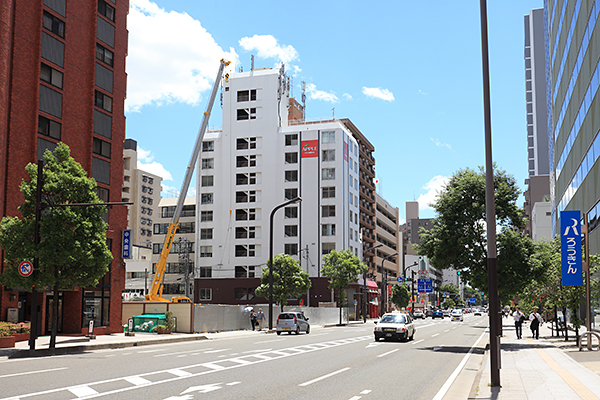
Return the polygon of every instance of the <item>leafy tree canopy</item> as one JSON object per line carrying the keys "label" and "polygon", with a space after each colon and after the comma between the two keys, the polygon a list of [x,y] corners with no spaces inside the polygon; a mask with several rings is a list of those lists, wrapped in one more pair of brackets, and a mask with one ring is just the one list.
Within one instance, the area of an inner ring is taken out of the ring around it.
{"label": "leafy tree canopy", "polygon": [[[297,297],[306,294],[311,285],[309,274],[300,267],[297,261],[288,255],[284,254],[280,254],[273,257],[273,299],[280,304],[282,312],[289,297]],[[269,298],[269,268],[264,268],[261,283],[255,290],[255,294],[260,297]]]}
{"label": "leafy tree canopy", "polygon": [[[106,231],[108,227],[101,215],[106,212],[106,206],[56,206],[71,203],[102,203],[96,194],[96,181],[88,177],[86,171],[70,155],[70,151],[67,145],[60,143],[54,152],[46,151],[43,157],[45,166],[43,172],[42,203],[48,207],[43,210],[39,228],[41,240],[37,250],[34,243],[35,210],[37,182],[37,165],[30,163],[25,167],[30,180],[23,180],[20,188],[25,200],[18,208],[23,217],[4,217],[0,223],[0,245],[4,251],[6,267],[0,277],[3,286],[30,289],[34,286],[67,289],[77,286],[95,286],[100,278],[106,274],[112,257],[106,243]],[[17,265],[24,260],[33,261],[36,256],[39,260],[39,269],[36,275],[24,278],[18,274]]]}
{"label": "leafy tree canopy", "polygon": [[402,309],[407,307],[410,301],[411,295],[410,291],[407,285],[394,284],[392,287],[392,295],[390,301],[394,304],[399,308]]}
{"label": "leafy tree canopy", "polygon": [[338,252],[334,250],[323,257],[324,265],[321,271],[322,275],[330,279],[329,289],[340,289],[347,288],[350,282],[355,282],[360,274],[361,274],[367,270],[367,266],[356,257],[353,253],[348,250],[345,250]]}
{"label": "leafy tree canopy", "polygon": [[[439,269],[452,268],[461,272],[461,279],[487,293],[487,254],[485,192],[485,172],[481,167],[479,172],[467,168],[454,174],[432,205],[436,213],[433,223],[433,228],[429,231],[421,230],[421,244],[417,246],[418,253],[427,256],[434,267]],[[502,170],[494,169],[495,209],[498,232],[496,240],[497,246],[498,291],[501,300],[506,299],[518,293],[529,283],[536,273],[535,265],[529,264],[529,258],[533,250],[532,240],[520,236],[514,229],[521,229],[524,225],[522,213],[516,202],[520,193],[514,178]]]}

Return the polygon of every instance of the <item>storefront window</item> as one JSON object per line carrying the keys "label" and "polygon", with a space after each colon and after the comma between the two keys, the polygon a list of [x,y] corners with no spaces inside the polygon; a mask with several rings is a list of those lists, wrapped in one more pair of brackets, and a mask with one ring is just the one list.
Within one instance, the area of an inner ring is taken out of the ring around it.
{"label": "storefront window", "polygon": [[94,326],[109,326],[110,294],[110,290],[104,289],[106,290],[85,291],[83,301],[83,310],[82,327],[88,327],[90,321],[94,321]]}

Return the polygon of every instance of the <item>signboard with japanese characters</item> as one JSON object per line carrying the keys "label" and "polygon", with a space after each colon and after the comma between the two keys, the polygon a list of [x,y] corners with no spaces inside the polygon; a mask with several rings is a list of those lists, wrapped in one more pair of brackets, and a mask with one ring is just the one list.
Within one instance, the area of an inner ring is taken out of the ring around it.
{"label": "signboard with japanese characters", "polygon": [[562,211],[560,215],[561,254],[562,276],[562,286],[583,286],[581,243],[581,217],[579,209],[574,211]]}
{"label": "signboard with japanese characters", "polygon": [[130,259],[131,257],[131,230],[123,230],[122,233],[122,258],[125,259]]}

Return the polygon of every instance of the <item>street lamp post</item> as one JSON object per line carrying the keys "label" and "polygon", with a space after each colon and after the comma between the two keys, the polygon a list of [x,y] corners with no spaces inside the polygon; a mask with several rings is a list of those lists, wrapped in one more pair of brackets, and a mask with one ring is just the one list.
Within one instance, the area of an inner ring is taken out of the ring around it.
{"label": "street lamp post", "polygon": [[384,264],[385,260],[389,259],[389,258],[397,256],[399,253],[397,252],[395,253],[382,258],[381,267],[383,276],[382,279],[382,284],[383,282],[382,289],[382,309],[381,314],[383,315],[384,314],[388,304],[387,297],[388,296],[387,289],[387,273],[384,268]]}
{"label": "street lamp post", "polygon": [[[366,323],[367,307],[368,298],[367,277],[367,272],[366,270],[363,274],[363,297],[362,299],[363,323]],[[383,244],[379,244],[374,246],[363,250],[363,258],[370,251],[380,247],[384,245]]]}
{"label": "street lamp post", "polygon": [[276,211],[288,205],[298,203],[302,201],[303,198],[297,197],[293,199],[279,205],[275,207],[272,211],[270,215],[270,226],[269,249],[269,314],[269,330],[273,330],[273,234],[274,216]]}

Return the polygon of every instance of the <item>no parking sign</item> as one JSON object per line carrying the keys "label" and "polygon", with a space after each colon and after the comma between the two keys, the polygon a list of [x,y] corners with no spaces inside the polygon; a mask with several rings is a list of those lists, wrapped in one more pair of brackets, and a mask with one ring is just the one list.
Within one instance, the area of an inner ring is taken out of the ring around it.
{"label": "no parking sign", "polygon": [[33,264],[29,261],[23,261],[18,265],[18,270],[19,274],[23,277],[29,277],[33,272]]}

